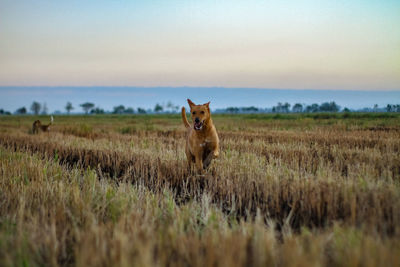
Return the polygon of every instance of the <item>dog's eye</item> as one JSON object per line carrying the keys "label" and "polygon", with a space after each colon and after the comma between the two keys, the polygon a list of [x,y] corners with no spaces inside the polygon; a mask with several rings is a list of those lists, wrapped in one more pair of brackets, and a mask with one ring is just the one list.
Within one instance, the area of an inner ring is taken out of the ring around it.
{"label": "dog's eye", "polygon": [[194,115],[197,113],[195,112],[191,113]]}
{"label": "dog's eye", "polygon": [[201,114],[204,114],[206,112],[202,111],[201,110]]}

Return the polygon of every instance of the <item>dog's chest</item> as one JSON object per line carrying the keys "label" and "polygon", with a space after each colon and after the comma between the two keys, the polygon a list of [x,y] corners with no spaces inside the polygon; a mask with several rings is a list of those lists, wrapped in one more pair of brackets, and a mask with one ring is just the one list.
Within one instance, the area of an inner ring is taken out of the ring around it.
{"label": "dog's chest", "polygon": [[208,146],[212,141],[208,139],[206,139],[201,143],[198,145],[203,148]]}

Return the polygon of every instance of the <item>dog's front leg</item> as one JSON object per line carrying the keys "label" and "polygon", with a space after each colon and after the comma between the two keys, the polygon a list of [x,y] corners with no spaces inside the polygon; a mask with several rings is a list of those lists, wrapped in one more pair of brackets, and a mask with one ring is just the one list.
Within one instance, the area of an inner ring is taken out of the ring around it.
{"label": "dog's front leg", "polygon": [[210,164],[212,160],[213,159],[218,157],[219,155],[219,151],[217,150],[213,150],[215,151],[212,151],[208,154],[203,163],[204,168],[207,168]]}
{"label": "dog's front leg", "polygon": [[207,156],[204,161],[203,164],[203,166],[205,169],[209,167],[207,166],[209,166],[211,162],[214,157],[214,154],[212,150]]}
{"label": "dog's front leg", "polygon": [[216,149],[212,152],[213,156],[213,158],[218,158],[219,156],[219,149],[218,148]]}
{"label": "dog's front leg", "polygon": [[198,157],[198,155],[195,159],[195,164],[198,171],[202,171],[203,170],[203,166],[202,157]]}

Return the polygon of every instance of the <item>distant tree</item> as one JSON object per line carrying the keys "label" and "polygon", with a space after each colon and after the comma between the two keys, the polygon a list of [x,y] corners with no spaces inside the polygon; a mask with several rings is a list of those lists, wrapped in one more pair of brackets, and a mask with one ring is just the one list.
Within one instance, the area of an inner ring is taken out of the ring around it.
{"label": "distant tree", "polygon": [[350,108],[349,110],[346,106],[343,110],[343,112],[350,112]]}
{"label": "distant tree", "polygon": [[311,112],[318,112],[319,110],[319,105],[315,103],[314,104],[306,106],[306,112],[310,113]]}
{"label": "distant tree", "polygon": [[169,111],[174,113],[178,111],[179,110],[179,106],[175,105],[170,101],[169,100],[166,106],[166,109],[170,110]]}
{"label": "distant tree", "polygon": [[319,108],[319,111],[324,112],[335,112],[339,111],[340,108],[339,107],[335,102],[324,102],[326,103],[322,103]]}
{"label": "distant tree", "polygon": [[400,106],[399,104],[395,105],[397,104],[388,104],[386,108],[386,111],[389,112],[400,112]]}
{"label": "distant tree", "polygon": [[168,110],[173,111],[174,107],[174,104],[170,101],[169,100],[166,106],[166,109],[170,109]]}
{"label": "distant tree", "polygon": [[30,109],[35,115],[38,115],[40,111],[41,107],[41,104],[35,101],[34,101],[31,106]]}
{"label": "distant tree", "polygon": [[45,103],[43,103],[42,110],[41,114],[46,115],[48,112],[47,104]]}
{"label": "distant tree", "polygon": [[88,114],[90,110],[94,108],[95,105],[93,103],[87,102],[86,103],[80,104],[80,105],[84,111],[86,115],[87,114]]}
{"label": "distant tree", "polygon": [[291,105],[290,104],[286,102],[282,107],[283,108],[283,112],[285,113],[289,113],[289,110]]}
{"label": "distant tree", "polygon": [[0,109],[0,115],[11,115],[11,112],[3,110],[4,109]]}
{"label": "distant tree", "polygon": [[259,111],[259,109],[253,106],[249,106],[251,107],[243,107],[242,110],[243,112],[250,113],[254,113]]}
{"label": "distant tree", "polygon": [[287,102],[283,104],[284,103],[278,102],[277,106],[275,106],[272,108],[272,112],[277,113],[288,113],[289,111],[289,109],[291,105],[288,103]]}
{"label": "distant tree", "polygon": [[71,110],[75,109],[74,108],[71,102],[67,102],[66,106],[65,107],[66,110],[69,115],[71,111]]}
{"label": "distant tree", "polygon": [[90,111],[91,114],[104,114],[105,113],[104,109],[102,109],[98,107],[95,108]]}
{"label": "distant tree", "polygon": [[122,105],[118,105],[120,106],[115,106],[113,112],[113,114],[120,114],[124,113],[125,109],[126,108]]}
{"label": "distant tree", "polygon": [[137,108],[137,112],[140,114],[146,114],[146,110],[142,108],[138,107],[140,108]]}
{"label": "distant tree", "polygon": [[155,112],[158,113],[163,111],[163,107],[159,104],[157,103],[154,109]]}
{"label": "distant tree", "polygon": [[390,112],[400,112],[400,104],[388,104],[386,108],[387,111]]}
{"label": "distant tree", "polygon": [[239,108],[237,107],[230,107],[226,108],[226,111],[230,113],[238,113],[239,112]]}
{"label": "distant tree", "polygon": [[134,109],[131,107],[129,107],[125,109],[124,112],[124,113],[129,114],[134,114]]}
{"label": "distant tree", "polygon": [[283,104],[280,102],[279,101],[276,109],[278,113],[284,112],[283,111]]}
{"label": "distant tree", "polygon": [[373,111],[376,112],[378,111],[378,104],[374,104]]}
{"label": "distant tree", "polygon": [[299,103],[296,103],[292,108],[292,112],[297,113],[301,113],[303,110],[303,105]]}
{"label": "distant tree", "polygon": [[27,109],[24,107],[22,107],[18,109],[15,111],[15,115],[16,114],[22,115],[27,113]]}
{"label": "distant tree", "polygon": [[272,109],[273,112],[276,113],[280,113],[282,112],[282,108],[283,104],[280,102],[279,101],[276,107],[275,105]]}
{"label": "distant tree", "polygon": [[338,105],[333,101],[332,103],[331,101],[332,108],[334,111],[335,112],[339,112],[341,108],[339,105]]}

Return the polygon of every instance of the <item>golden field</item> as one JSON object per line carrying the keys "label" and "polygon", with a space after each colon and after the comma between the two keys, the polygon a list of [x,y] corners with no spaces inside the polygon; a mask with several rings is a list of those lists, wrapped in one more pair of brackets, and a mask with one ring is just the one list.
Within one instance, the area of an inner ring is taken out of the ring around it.
{"label": "golden field", "polygon": [[[214,162],[203,176],[187,170],[184,152],[184,129],[179,115],[146,115],[56,116],[50,133],[31,134],[31,126],[36,116],[0,116],[0,266],[70,265],[77,266],[344,266],[400,266],[400,114],[345,114],[277,115],[213,115],[221,141],[221,157]],[[46,124],[49,117],[43,116],[39,118]]]}

